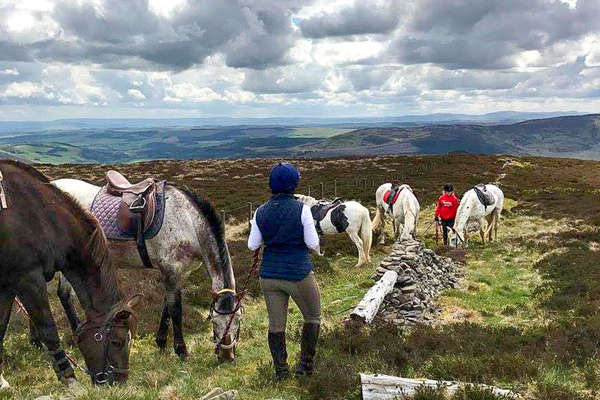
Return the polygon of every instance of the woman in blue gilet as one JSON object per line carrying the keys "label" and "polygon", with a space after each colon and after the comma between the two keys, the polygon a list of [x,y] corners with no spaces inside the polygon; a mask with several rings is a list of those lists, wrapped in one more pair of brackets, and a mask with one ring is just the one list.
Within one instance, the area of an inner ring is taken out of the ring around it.
{"label": "woman in blue gilet", "polygon": [[296,370],[296,376],[310,376],[313,371],[313,363],[320,326],[320,297],[318,285],[312,271],[312,264],[308,249],[319,250],[319,240],[310,210],[307,206],[294,199],[293,193],[299,182],[300,174],[296,167],[289,163],[278,163],[271,170],[269,183],[272,193],[271,199],[257,210],[251,224],[251,230],[248,242],[249,249],[255,251],[264,245],[263,259],[260,270],[260,285],[264,295],[269,319],[268,341],[274,364],[276,379],[280,380],[288,376],[287,356],[285,334],[289,297],[293,299],[303,314],[304,322],[301,341],[301,355]]}

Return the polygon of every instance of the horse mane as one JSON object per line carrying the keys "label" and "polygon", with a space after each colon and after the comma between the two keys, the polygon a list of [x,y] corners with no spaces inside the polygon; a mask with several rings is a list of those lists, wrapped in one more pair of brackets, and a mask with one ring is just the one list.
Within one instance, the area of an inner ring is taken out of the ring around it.
{"label": "horse mane", "polygon": [[96,218],[88,211],[83,208],[74,197],[51,184],[50,178],[46,175],[32,166],[15,160],[0,160],[0,164],[7,164],[19,169],[28,174],[35,179],[42,181],[54,194],[64,199],[64,203],[69,209],[80,221],[84,222],[91,233],[90,237],[86,245],[87,254],[91,262],[95,263],[98,267],[102,286],[112,295],[118,294],[117,283],[115,277],[115,269],[109,255],[108,242],[105,235]]}
{"label": "horse mane", "polygon": [[219,256],[222,262],[224,286],[231,288],[231,283],[229,280],[229,275],[226,269],[229,265],[229,259],[226,242],[225,241],[224,222],[211,201],[203,197],[201,197],[186,186],[182,188],[172,184],[168,184],[183,192],[197,208],[204,217],[208,223],[211,231],[215,238],[219,252]]}

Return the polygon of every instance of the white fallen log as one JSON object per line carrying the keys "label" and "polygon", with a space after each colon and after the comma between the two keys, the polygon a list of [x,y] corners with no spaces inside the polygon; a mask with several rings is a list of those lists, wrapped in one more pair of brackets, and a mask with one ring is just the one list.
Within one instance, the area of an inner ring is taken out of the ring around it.
{"label": "white fallen log", "polygon": [[[373,375],[365,374],[360,374],[362,389],[362,396],[363,400],[392,400],[414,395],[417,388],[421,386],[435,387],[442,385],[446,388],[447,394],[451,396],[459,388],[470,384],[451,381],[440,381],[425,379],[413,379],[377,374]],[[485,385],[477,385],[477,386],[493,390],[494,394],[512,396],[517,398],[517,395],[512,391]]]}
{"label": "white fallen log", "polygon": [[375,285],[370,288],[356,308],[353,311],[350,315],[350,318],[370,324],[375,317],[386,295],[392,291],[399,275],[394,271],[387,271]]}

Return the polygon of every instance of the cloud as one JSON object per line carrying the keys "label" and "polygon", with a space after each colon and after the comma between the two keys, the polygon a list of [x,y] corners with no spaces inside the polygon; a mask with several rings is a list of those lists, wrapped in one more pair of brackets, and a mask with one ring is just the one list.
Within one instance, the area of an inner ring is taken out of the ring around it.
{"label": "cloud", "polygon": [[320,87],[327,72],[325,68],[315,66],[313,67],[299,67],[294,66],[258,71],[248,71],[241,85],[241,89],[260,94],[294,94],[314,91]]}
{"label": "cloud", "polygon": [[411,1],[389,0],[240,0],[222,1],[200,0],[129,0],[28,1],[0,0],[0,98],[3,119],[15,109],[20,118],[28,112],[32,118],[51,118],[55,115],[121,116],[188,115],[206,114],[229,115],[364,115],[459,111],[494,111],[501,107],[530,109],[564,105],[570,109],[595,109],[600,103],[600,3],[596,0],[561,1],[557,0],[427,0]]}
{"label": "cloud", "polygon": [[549,0],[517,0],[495,1],[461,0],[425,0],[417,3],[412,19],[404,32],[398,33],[397,37],[390,45],[389,51],[398,61],[406,64],[419,63],[435,63],[451,69],[503,69],[518,66],[518,56],[524,52],[536,50],[541,52],[562,42],[579,40],[590,34],[600,32],[600,20],[595,16],[600,15],[600,2],[593,0],[579,0],[574,8],[561,1]]}
{"label": "cloud", "polygon": [[370,34],[381,34],[390,32],[398,25],[400,14],[399,2],[394,0],[382,3],[373,1],[360,0],[356,0],[353,5],[334,12],[327,13],[323,13],[301,21],[300,26],[303,36],[311,38],[322,38],[334,36],[340,36]]}
{"label": "cloud", "polygon": [[[56,2],[53,9],[43,11],[19,10],[16,5],[0,10],[0,33],[4,39],[0,41],[0,60],[13,61],[41,60],[45,62],[94,63],[117,69],[176,70],[180,71],[202,63],[208,56],[219,53],[225,54],[228,66],[260,69],[285,63],[286,53],[294,42],[291,15],[295,2],[289,1],[270,2],[261,0],[217,1],[189,1],[164,11],[154,3],[150,4],[147,0],[102,0],[104,1]],[[32,28],[18,31],[10,27],[24,25]]]}

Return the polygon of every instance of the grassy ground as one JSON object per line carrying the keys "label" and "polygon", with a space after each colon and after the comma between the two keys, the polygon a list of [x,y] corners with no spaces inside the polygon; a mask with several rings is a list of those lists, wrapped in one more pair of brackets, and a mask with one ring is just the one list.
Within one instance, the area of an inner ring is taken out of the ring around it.
{"label": "grassy ground", "polygon": [[[140,334],[133,346],[131,379],[125,387],[96,389],[90,387],[79,399],[194,399],[216,386],[239,390],[242,399],[360,399],[359,373],[380,373],[491,384],[513,389],[532,399],[595,399],[600,388],[600,359],[597,354],[600,337],[600,269],[600,208],[596,199],[600,178],[594,173],[597,163],[525,157],[508,163],[504,157],[457,156],[429,159],[435,168],[418,168],[418,158],[409,157],[357,160],[327,160],[315,165],[302,160],[304,184],[316,184],[325,172],[341,181],[348,180],[349,195],[371,205],[372,189],[364,190],[351,183],[351,175],[379,176],[373,165],[407,170],[423,207],[420,231],[429,247],[436,247],[431,229],[425,233],[433,214],[431,205],[441,183],[452,180],[459,186],[459,192],[480,181],[488,182],[506,172],[501,185],[509,200],[501,222],[500,241],[483,247],[474,235],[467,251],[464,281],[459,289],[447,291],[439,300],[445,311],[436,326],[421,326],[404,333],[385,325],[353,332],[339,322],[371,284],[370,274],[388,249],[377,247],[372,265],[354,269],[355,248],[345,236],[325,239],[326,258],[314,257],[322,295],[324,323],[316,375],[308,381],[291,380],[274,384],[265,337],[267,323],[263,303],[258,296],[247,303],[237,361],[231,364],[218,364],[212,355],[210,327],[206,321],[208,284],[201,272],[191,277],[185,296],[186,332],[193,356],[184,364],[171,354],[160,354],[153,345],[153,334],[158,318],[157,308],[161,294],[157,276],[126,275],[125,290],[142,287],[147,296],[140,313]],[[41,394],[64,394],[43,354],[28,345],[21,316],[15,316],[6,341],[6,376],[15,389],[0,395],[0,399],[31,398]],[[251,161],[241,161],[237,164],[183,163],[165,162],[130,166],[132,175],[150,170],[167,172],[169,178],[189,183],[224,205],[226,200],[217,195],[224,186],[235,184],[241,175],[255,174]],[[237,275],[243,277],[249,254],[244,248],[244,229],[240,227],[227,231]],[[84,168],[71,166],[45,169],[53,176],[85,176],[98,180],[102,167]],[[301,319],[298,310],[292,306],[288,329],[292,362],[296,360]],[[254,188],[239,187],[248,199],[262,199],[263,175]],[[215,176],[211,169],[218,169],[222,180],[220,188],[192,178]],[[264,171],[271,160],[256,161]],[[426,392],[420,399],[440,398]],[[464,399],[487,398],[470,393]],[[74,348],[68,350],[82,359]]]}

